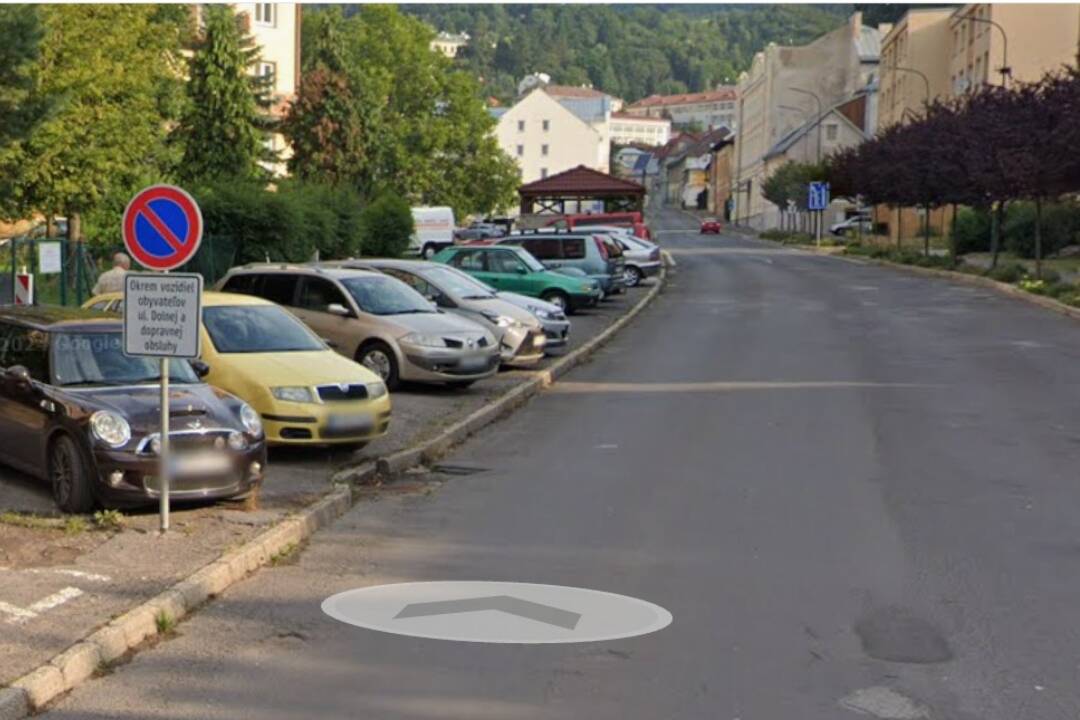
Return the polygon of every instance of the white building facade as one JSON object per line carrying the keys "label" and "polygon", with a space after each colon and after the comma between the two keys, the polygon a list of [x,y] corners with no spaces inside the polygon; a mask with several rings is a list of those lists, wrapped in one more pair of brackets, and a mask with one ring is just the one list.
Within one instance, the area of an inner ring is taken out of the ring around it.
{"label": "white building facade", "polygon": [[653,146],[661,146],[667,143],[671,135],[671,121],[665,118],[633,115],[626,113],[612,113],[610,117],[610,136],[611,142],[622,145],[637,144],[643,144]]}
{"label": "white building facade", "polygon": [[517,162],[521,170],[522,183],[529,183],[582,165],[607,173],[609,169],[610,144],[599,131],[545,92],[544,88],[537,88],[520,99],[515,105],[498,115],[496,135],[500,147]]}

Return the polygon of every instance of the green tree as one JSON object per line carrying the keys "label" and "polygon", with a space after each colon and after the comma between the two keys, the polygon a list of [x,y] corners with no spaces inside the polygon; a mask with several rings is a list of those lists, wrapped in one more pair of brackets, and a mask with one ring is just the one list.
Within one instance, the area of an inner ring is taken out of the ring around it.
{"label": "green tree", "polygon": [[23,143],[35,121],[42,113],[42,108],[32,108],[29,103],[34,81],[34,69],[40,53],[40,44],[43,32],[38,7],[30,5],[0,5],[0,35],[6,39],[0,46],[0,116],[4,119],[0,126],[0,168],[5,169],[0,174],[0,217],[11,218],[18,214],[17,189],[18,175],[15,171],[23,151]]}
{"label": "green tree", "polygon": [[[390,6],[364,6],[347,19],[333,11],[318,14],[310,35],[314,45],[340,47],[342,71],[335,72],[324,51],[313,51],[304,59],[312,81],[320,81],[302,92],[286,126],[292,136],[301,139],[299,165],[311,162],[311,177],[325,168],[333,168],[330,179],[351,176],[355,187],[369,197],[389,190],[416,204],[450,205],[458,216],[494,211],[510,204],[517,181],[516,165],[499,148],[493,136],[494,120],[486,110],[477,81],[430,48],[433,29]],[[344,40],[340,46],[327,40],[338,35]],[[335,25],[332,31],[319,24]],[[332,91],[323,88],[334,82]]]}
{"label": "green tree", "polygon": [[243,31],[239,19],[229,5],[203,5],[204,28],[188,64],[187,106],[174,137],[184,149],[179,172],[184,179],[195,180],[221,178],[256,178],[266,174],[259,162],[269,162],[275,159],[265,143],[272,125],[268,114],[270,103],[268,78],[253,75],[252,70],[258,60],[258,49],[252,38]]}
{"label": "green tree", "polygon": [[395,193],[388,192],[379,196],[362,211],[360,219],[363,235],[363,251],[365,255],[375,257],[399,257],[407,249],[414,230],[414,222],[409,204],[405,199]]}
{"label": "green tree", "polygon": [[23,58],[34,57],[33,65],[5,66],[4,75],[23,78],[28,71],[33,85],[20,97],[11,93],[12,82],[6,81],[8,99],[15,97],[31,114],[15,124],[15,137],[0,141],[0,176],[5,177],[4,193],[9,214],[68,215],[71,236],[82,237],[82,217],[113,198],[130,194],[143,180],[163,178],[172,159],[165,142],[166,126],[173,117],[180,80],[177,72],[183,29],[175,15],[150,5],[43,5],[33,9],[37,17],[16,19],[39,32],[35,50],[29,56],[25,47],[21,50]]}

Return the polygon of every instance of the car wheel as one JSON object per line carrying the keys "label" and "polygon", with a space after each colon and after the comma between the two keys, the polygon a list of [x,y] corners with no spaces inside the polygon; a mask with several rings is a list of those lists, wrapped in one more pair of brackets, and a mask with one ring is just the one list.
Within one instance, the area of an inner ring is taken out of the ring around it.
{"label": "car wheel", "polygon": [[624,269],[624,282],[627,287],[635,287],[639,285],[643,278],[641,270],[633,266],[626,266]]}
{"label": "car wheel", "polygon": [[356,361],[379,376],[390,390],[396,390],[399,386],[399,371],[396,356],[391,348],[380,340],[363,345],[357,353]]}
{"label": "car wheel", "polygon": [[433,244],[427,244],[423,246],[421,256],[426,260],[430,260],[436,253],[437,255],[438,250]]}
{"label": "car wheel", "polygon": [[569,299],[566,293],[558,290],[548,290],[541,294],[541,299],[554,305],[564,312],[568,312],[570,304]]}
{"label": "car wheel", "polygon": [[73,439],[67,435],[59,435],[50,446],[48,472],[54,499],[60,510],[67,513],[87,513],[94,508],[94,499],[90,483],[90,471],[81,452]]}

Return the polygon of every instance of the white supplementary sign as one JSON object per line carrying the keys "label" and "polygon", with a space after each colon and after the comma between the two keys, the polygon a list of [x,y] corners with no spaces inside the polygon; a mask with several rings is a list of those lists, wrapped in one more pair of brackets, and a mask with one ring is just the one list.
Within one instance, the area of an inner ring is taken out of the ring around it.
{"label": "white supplementary sign", "polygon": [[192,359],[200,355],[200,320],[203,283],[201,276],[196,274],[157,274],[129,273],[125,275],[123,336],[125,354],[131,356]]}
{"label": "white supplementary sign", "polygon": [[62,272],[61,244],[58,242],[43,242],[38,245],[38,271],[42,274],[55,274]]}

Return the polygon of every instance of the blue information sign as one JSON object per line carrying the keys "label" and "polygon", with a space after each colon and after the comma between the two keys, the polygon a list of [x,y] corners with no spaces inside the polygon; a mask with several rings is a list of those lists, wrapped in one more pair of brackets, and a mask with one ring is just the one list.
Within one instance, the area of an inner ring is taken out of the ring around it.
{"label": "blue information sign", "polygon": [[822,211],[826,209],[830,202],[829,184],[826,182],[810,182],[808,192],[808,202],[807,206],[810,211]]}

